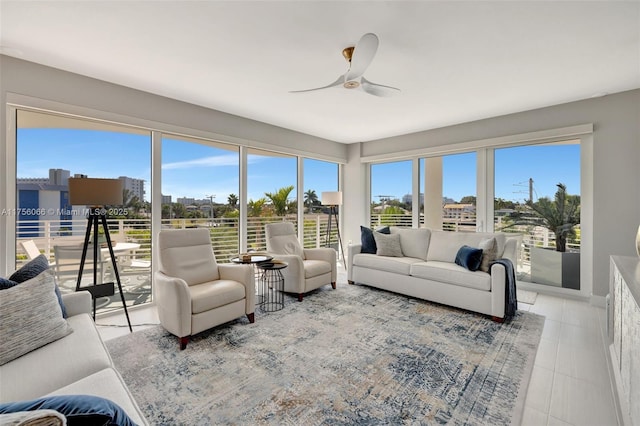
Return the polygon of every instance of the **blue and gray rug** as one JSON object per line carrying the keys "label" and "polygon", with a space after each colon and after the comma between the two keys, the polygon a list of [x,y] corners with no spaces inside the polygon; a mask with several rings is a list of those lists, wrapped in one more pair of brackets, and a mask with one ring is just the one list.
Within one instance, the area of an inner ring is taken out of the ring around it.
{"label": "blue and gray rug", "polygon": [[266,314],[256,311],[256,323],[250,325],[245,317],[195,336],[184,351],[179,351],[177,339],[158,326],[106,342],[119,371],[151,424],[159,425],[268,424],[317,425],[324,424],[440,424],[501,425],[520,422],[527,387],[544,322],[541,316],[520,310],[510,323],[498,324],[484,316],[363,286],[341,285],[336,291],[328,287],[311,293],[300,303],[287,296],[284,310]]}

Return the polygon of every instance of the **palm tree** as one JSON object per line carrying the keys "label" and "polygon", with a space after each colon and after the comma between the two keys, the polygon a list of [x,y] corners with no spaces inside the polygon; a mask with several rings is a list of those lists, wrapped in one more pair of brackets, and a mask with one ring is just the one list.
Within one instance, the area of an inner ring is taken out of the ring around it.
{"label": "palm tree", "polygon": [[287,202],[289,195],[295,186],[291,185],[279,189],[274,193],[265,193],[265,196],[270,199],[274,209],[277,216],[283,216],[286,214],[288,206],[288,202]]}
{"label": "palm tree", "polygon": [[123,189],[123,204],[124,208],[132,212],[134,216],[138,215],[143,206],[141,201],[138,196],[128,189]]}
{"label": "palm tree", "polygon": [[304,204],[309,210],[309,212],[312,212],[313,208],[318,202],[318,197],[315,190],[307,190],[304,194]]}
{"label": "palm tree", "polygon": [[234,194],[230,194],[228,197],[228,204],[232,210],[235,210],[238,203],[238,196]]}
{"label": "palm tree", "polygon": [[260,217],[262,214],[263,208],[267,201],[264,197],[255,201],[251,199],[249,200],[248,205],[248,213],[250,217]]}
{"label": "palm tree", "polygon": [[566,184],[558,183],[558,188],[553,202],[547,197],[543,197],[534,203],[530,200],[526,203],[533,211],[537,216],[531,220],[536,224],[545,227],[555,234],[556,251],[565,253],[566,249],[567,238],[575,236],[575,226],[580,223],[580,197],[576,195],[571,195],[567,194]]}

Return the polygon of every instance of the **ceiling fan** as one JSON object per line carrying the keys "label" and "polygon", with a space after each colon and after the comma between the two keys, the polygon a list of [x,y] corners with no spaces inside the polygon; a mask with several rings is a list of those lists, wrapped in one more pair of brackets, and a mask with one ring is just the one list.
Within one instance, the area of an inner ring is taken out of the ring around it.
{"label": "ceiling fan", "polygon": [[354,90],[361,90],[371,95],[383,97],[391,96],[401,91],[394,87],[373,83],[362,76],[373,60],[377,50],[379,43],[378,37],[372,33],[367,33],[361,37],[356,46],[351,46],[343,49],[342,54],[349,63],[349,67],[346,73],[340,76],[331,84],[324,86],[310,89],[294,91],[290,91],[290,93],[299,93],[320,90],[340,86],[346,89]]}

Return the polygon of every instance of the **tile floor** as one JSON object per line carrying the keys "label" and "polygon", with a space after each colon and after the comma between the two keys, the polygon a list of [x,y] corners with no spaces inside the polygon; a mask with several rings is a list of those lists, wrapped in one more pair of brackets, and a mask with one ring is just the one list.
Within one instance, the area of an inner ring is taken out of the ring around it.
{"label": "tile floor", "polygon": [[[582,302],[549,295],[538,294],[534,305],[520,304],[520,309],[544,315],[546,320],[528,389],[522,421],[522,426],[585,426],[589,425],[600,426],[618,425],[613,393],[610,382],[605,349],[606,323],[605,310]],[[98,318],[96,322],[104,341],[128,333],[125,316],[121,314]],[[134,332],[158,323],[156,310],[152,306],[129,311],[132,324],[142,324],[134,327]],[[338,286],[347,284],[343,272],[338,278]]]}

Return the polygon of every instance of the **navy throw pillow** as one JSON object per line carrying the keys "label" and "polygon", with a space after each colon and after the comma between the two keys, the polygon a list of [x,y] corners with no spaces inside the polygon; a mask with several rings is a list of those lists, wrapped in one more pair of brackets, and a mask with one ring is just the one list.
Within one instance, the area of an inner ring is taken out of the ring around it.
{"label": "navy throw pillow", "polygon": [[[0,290],[9,288],[34,278],[49,268],[49,264],[45,255],[41,254],[24,265],[20,269],[16,271],[7,279],[0,279]],[[65,307],[62,301],[62,296],[57,284],[56,282],[55,292],[62,311],[63,317],[67,319],[67,315]]]}
{"label": "navy throw pillow", "polygon": [[480,267],[482,259],[483,250],[465,245],[463,245],[458,251],[455,259],[455,263],[471,271],[477,271]]}
{"label": "navy throw pillow", "polygon": [[[377,246],[373,234],[373,230],[364,226],[360,226],[361,232],[361,253],[377,254]],[[390,230],[388,226],[379,228],[375,230],[383,234],[390,234]]]}
{"label": "navy throw pillow", "polygon": [[24,265],[10,276],[9,280],[21,283],[33,278],[49,268],[49,264],[47,259],[45,255],[41,254]]}
{"label": "navy throw pillow", "polygon": [[87,395],[61,395],[41,398],[33,400],[0,404],[0,414],[47,409],[54,410],[66,416],[67,426],[137,426],[121,407],[107,399],[95,396]]}

